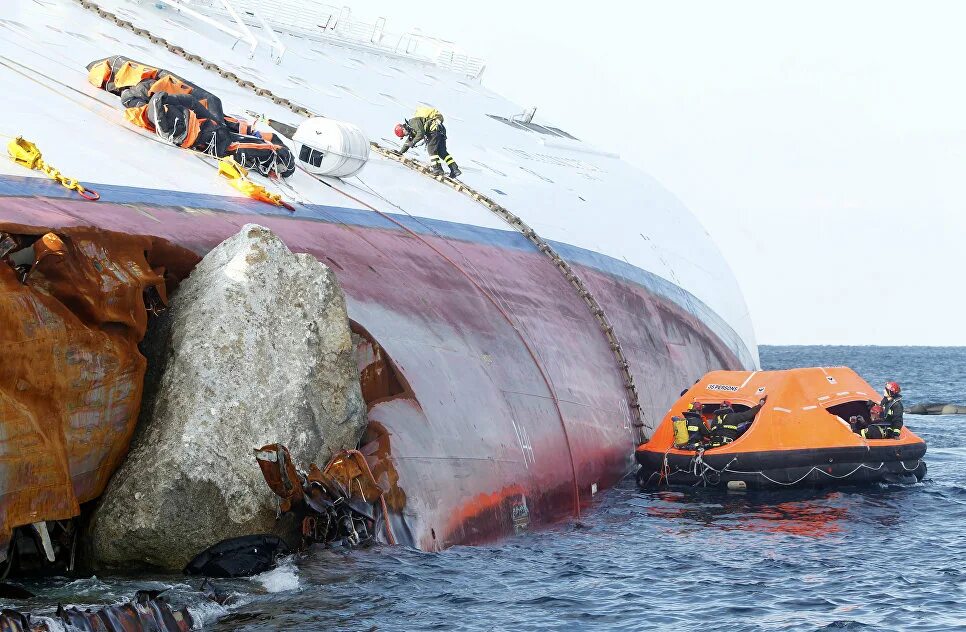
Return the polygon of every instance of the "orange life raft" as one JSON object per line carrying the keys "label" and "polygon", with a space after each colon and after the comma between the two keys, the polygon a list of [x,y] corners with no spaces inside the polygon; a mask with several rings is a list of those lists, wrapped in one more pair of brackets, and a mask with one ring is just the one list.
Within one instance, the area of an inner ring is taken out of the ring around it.
{"label": "orange life raft", "polygon": [[[897,439],[867,439],[854,432],[848,421],[852,416],[861,415],[869,419],[870,402],[880,400],[877,392],[850,368],[838,367],[796,369],[781,371],[719,371],[708,373],[685,393],[667,413],[649,441],[636,450],[636,459],[640,467],[636,479],[643,488],[661,485],[718,486],[734,489],[800,486],[825,486],[879,482],[917,482],[925,476],[926,466],[922,459],[926,451],[926,443],[905,426]],[[728,400],[736,410],[751,408],[766,394],[768,400],[745,431],[732,442],[717,447],[675,448],[672,417],[680,417],[693,401],[701,402],[706,413]]]}

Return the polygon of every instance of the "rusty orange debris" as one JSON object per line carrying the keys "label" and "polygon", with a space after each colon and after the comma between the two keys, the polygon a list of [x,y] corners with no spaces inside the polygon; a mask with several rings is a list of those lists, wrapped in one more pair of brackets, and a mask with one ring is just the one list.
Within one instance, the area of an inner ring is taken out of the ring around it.
{"label": "rusty orange debris", "polygon": [[[5,555],[14,528],[41,521],[68,519],[79,514],[81,504],[98,497],[125,455],[138,418],[146,361],[137,348],[146,331],[148,319],[144,294],[164,302],[167,296],[163,268],[152,268],[145,256],[152,247],[152,239],[79,228],[57,234],[35,230],[32,234],[0,222],[0,236],[8,245],[0,264],[0,504],[0,556]],[[28,265],[17,267],[10,257],[33,248]]]}

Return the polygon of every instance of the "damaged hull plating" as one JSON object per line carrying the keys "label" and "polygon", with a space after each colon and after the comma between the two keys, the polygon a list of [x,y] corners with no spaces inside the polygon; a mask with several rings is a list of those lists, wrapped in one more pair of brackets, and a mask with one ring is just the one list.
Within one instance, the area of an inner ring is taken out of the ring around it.
{"label": "damaged hull plating", "polygon": [[[0,406],[0,551],[5,557],[14,527],[51,520],[66,520],[78,514],[80,504],[98,497],[124,456],[139,414],[145,363],[136,346],[146,331],[148,310],[164,298],[163,270],[153,269],[144,256],[152,240],[134,237],[112,238],[97,229],[75,228],[69,238],[57,239],[57,252],[33,261],[26,284],[13,266],[0,264]],[[19,234],[22,240],[41,236],[34,226],[0,221],[0,230]]]}
{"label": "damaged hull plating", "polygon": [[[265,225],[281,237],[294,252],[308,252],[333,269],[344,290],[354,331],[360,335],[357,347],[370,424],[360,447],[384,496],[396,541],[430,551],[459,543],[477,543],[578,514],[597,490],[614,484],[630,470],[636,434],[626,403],[623,384],[609,347],[588,309],[561,275],[521,234],[435,220],[431,228],[410,220],[411,232],[379,215],[353,208],[304,206],[293,216],[235,199],[162,192],[101,186],[102,201],[92,205],[68,198],[57,186],[38,179],[1,177],[0,231],[40,234],[50,230],[70,241],[77,234],[96,234],[100,243],[113,243],[126,234],[129,246],[166,266],[169,289],[205,253],[250,221]],[[574,248],[566,252],[609,313],[623,340],[647,420],[657,420],[681,388],[708,370],[748,365],[744,343],[711,311],[698,317],[667,296],[684,290],[616,260]],[[105,397],[114,407],[85,416],[88,435],[112,440],[60,440],[47,455],[79,450],[75,460],[59,456],[52,468],[79,463],[71,491],[66,473],[51,471],[42,481],[52,492],[18,514],[7,512],[10,526],[75,515],[78,503],[96,496],[126,448],[136,415],[143,361],[133,348],[144,327],[144,307],[132,298],[136,318],[122,321],[121,333],[101,334],[118,373],[127,376],[126,398]],[[45,362],[72,357],[55,336],[47,342]],[[20,474],[5,477],[7,488],[42,484]],[[8,297],[6,318],[19,327],[27,320]],[[76,400],[66,379],[60,407]],[[66,429],[73,418],[65,410],[57,417]],[[4,394],[17,393],[17,384],[3,383]],[[3,285],[23,295],[12,277]],[[84,295],[97,295],[97,285],[86,288]],[[38,375],[56,373],[51,366]]]}

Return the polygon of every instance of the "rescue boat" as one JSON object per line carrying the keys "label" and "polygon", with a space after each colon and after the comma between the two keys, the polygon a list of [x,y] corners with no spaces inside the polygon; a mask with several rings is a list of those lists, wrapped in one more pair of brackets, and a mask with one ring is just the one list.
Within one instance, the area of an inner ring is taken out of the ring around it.
{"label": "rescue boat", "polygon": [[[873,483],[913,483],[922,480],[926,472],[924,441],[904,425],[897,439],[867,439],[854,432],[848,420],[859,415],[869,420],[871,404],[879,399],[875,390],[849,367],[807,368],[778,371],[715,371],[707,374],[680,396],[649,440],[636,449],[637,481],[642,488],[670,485],[726,487],[734,490],[804,486],[827,486]],[[673,421],[696,401],[705,418],[727,401],[736,412],[750,409],[767,396],[765,404],[736,440],[716,447],[690,444],[683,448],[675,441]]]}

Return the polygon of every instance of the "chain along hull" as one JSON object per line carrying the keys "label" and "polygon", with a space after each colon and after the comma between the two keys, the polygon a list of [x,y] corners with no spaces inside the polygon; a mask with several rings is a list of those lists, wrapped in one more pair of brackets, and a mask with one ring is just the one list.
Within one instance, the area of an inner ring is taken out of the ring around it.
{"label": "chain along hull", "polygon": [[[377,344],[394,374],[395,387],[368,397],[370,428],[361,447],[387,500],[397,541],[431,551],[460,543],[479,543],[579,514],[596,492],[614,484],[631,470],[636,437],[623,383],[609,347],[592,314],[555,267],[519,233],[399,216],[390,222],[386,215],[350,208],[300,207],[296,214],[237,199],[100,185],[102,200],[95,204],[72,199],[54,185],[37,179],[1,177],[0,231],[37,234],[50,230],[69,239],[75,231],[100,232],[107,239],[148,238],[153,249],[150,260],[165,265],[169,281],[183,277],[201,256],[249,222],[262,224],[277,232],[293,251],[310,253],[332,268],[344,289],[353,326]],[[716,315],[690,301],[672,300],[685,290],[604,256],[571,248],[563,251],[610,314],[638,384],[645,421],[657,421],[680,391],[708,370],[749,368],[749,351]],[[23,482],[5,479],[3,494]]]}

